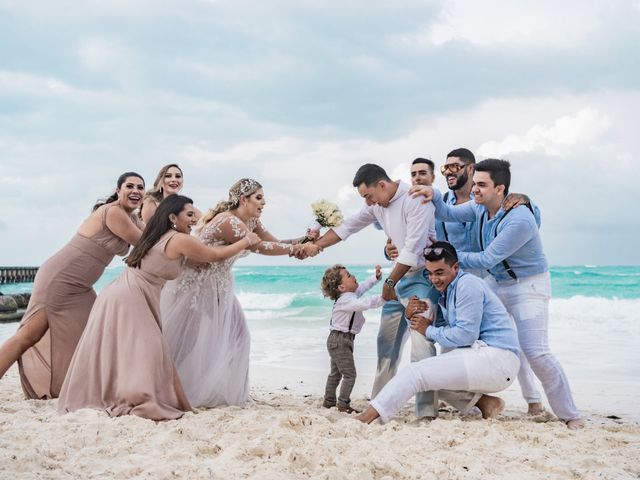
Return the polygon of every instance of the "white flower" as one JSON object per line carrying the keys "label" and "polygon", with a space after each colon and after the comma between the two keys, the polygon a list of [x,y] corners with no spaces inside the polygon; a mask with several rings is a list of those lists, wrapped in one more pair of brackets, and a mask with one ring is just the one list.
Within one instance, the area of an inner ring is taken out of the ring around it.
{"label": "white flower", "polygon": [[316,222],[323,227],[334,227],[339,225],[342,223],[343,217],[337,205],[324,199],[321,199],[311,204],[312,211]]}

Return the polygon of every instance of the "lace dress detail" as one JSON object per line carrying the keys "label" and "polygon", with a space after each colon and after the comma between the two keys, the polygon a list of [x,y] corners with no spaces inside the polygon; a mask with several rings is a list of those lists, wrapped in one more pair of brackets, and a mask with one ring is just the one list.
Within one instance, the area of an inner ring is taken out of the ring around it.
{"label": "lace dress detail", "polygon": [[[235,295],[232,268],[237,258],[249,254],[245,251],[225,260],[211,263],[203,269],[186,268],[180,277],[166,284],[161,297],[161,312],[163,331],[187,396],[193,406],[243,405],[248,397],[248,372],[250,337],[243,311]],[[249,230],[261,236],[271,237],[258,219],[251,219],[247,225],[229,211],[218,215],[199,232],[198,237],[205,244],[211,246],[222,246],[234,243],[244,237]],[[254,252],[267,255],[289,255],[292,251],[292,245],[274,241],[262,241],[250,248]]]}

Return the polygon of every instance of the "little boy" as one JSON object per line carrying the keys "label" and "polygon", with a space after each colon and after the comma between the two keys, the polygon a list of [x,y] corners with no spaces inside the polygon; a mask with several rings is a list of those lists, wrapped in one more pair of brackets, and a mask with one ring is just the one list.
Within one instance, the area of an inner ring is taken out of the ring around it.
{"label": "little boy", "polygon": [[[378,264],[375,268],[375,275],[364,281],[362,285],[358,285],[356,278],[342,265],[334,265],[326,270],[323,276],[321,284],[323,295],[335,301],[330,324],[330,333],[327,340],[327,347],[331,361],[331,370],[326,383],[323,407],[330,408],[337,405],[339,411],[349,413],[360,413],[350,406],[350,397],[356,378],[356,371],[353,354],[354,337],[361,329],[365,321],[363,311],[381,306],[385,303],[381,295],[377,295],[361,298],[363,294],[375,285],[381,279],[381,268]],[[340,394],[336,401],[336,390],[342,379]]]}

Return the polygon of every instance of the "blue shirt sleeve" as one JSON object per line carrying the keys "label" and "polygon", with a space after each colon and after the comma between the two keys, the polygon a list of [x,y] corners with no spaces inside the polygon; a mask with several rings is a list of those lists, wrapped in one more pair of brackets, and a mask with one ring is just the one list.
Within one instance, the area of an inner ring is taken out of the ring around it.
{"label": "blue shirt sleeve", "polygon": [[481,252],[458,252],[459,263],[462,268],[481,269],[490,269],[515,253],[532,238],[535,232],[532,230],[537,228],[531,216],[528,216],[530,212],[526,212],[525,216],[520,215],[516,216],[515,211],[503,220],[503,227],[497,234],[485,250]]}
{"label": "blue shirt sleeve", "polygon": [[435,207],[435,216],[437,220],[448,222],[472,222],[476,220],[476,207],[475,202],[471,201],[458,205],[451,205],[447,204],[443,201],[442,194],[437,189],[433,189],[434,195],[432,202]]}
{"label": "blue shirt sleeve", "polygon": [[455,324],[451,326],[450,325],[438,327],[432,325],[427,328],[426,337],[431,340],[437,342],[444,347],[453,348],[466,347],[471,345],[479,338],[480,328],[483,312],[483,298],[482,291],[467,285],[467,282],[458,282],[456,289],[454,311],[455,309]]}
{"label": "blue shirt sleeve", "polygon": [[540,228],[541,224],[541,211],[540,209],[535,203],[531,202],[532,212],[534,216],[536,223],[537,227]]}

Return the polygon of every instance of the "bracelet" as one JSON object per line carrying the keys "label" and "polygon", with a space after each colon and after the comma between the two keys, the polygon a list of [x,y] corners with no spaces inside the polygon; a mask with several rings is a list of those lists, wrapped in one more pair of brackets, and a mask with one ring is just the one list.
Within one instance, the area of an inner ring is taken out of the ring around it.
{"label": "bracelet", "polygon": [[250,240],[248,236],[245,236],[244,239],[247,240],[248,244],[249,247],[253,245],[252,241]]}

